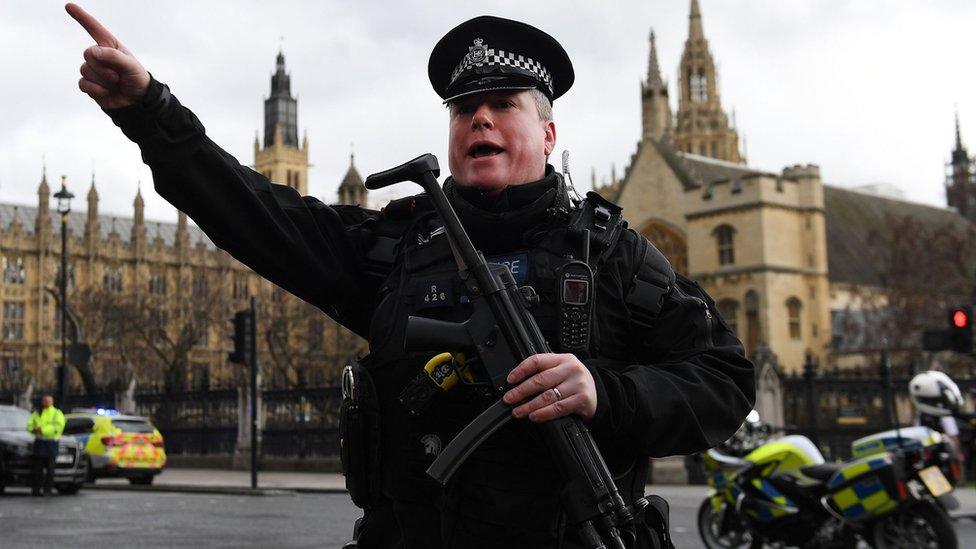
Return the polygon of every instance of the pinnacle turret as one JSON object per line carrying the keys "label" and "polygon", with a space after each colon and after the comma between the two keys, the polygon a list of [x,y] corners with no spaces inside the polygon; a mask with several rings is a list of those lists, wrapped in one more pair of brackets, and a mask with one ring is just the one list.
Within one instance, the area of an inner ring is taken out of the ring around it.
{"label": "pinnacle turret", "polygon": [[95,184],[95,173],[92,171],[91,184],[87,196],[88,221],[89,225],[93,225],[97,224],[98,219],[98,208],[99,196]]}
{"label": "pinnacle turret", "polygon": [[958,111],[958,109],[955,114],[955,147],[952,153],[952,163],[955,164],[969,161],[968,152],[962,142]]}
{"label": "pinnacle turret", "polygon": [[693,40],[704,39],[704,34],[703,30],[701,12],[698,0],[691,0],[689,20],[689,40]]}
{"label": "pinnacle turret", "polygon": [[141,227],[144,223],[144,200],[141,194],[141,184],[137,188],[137,193],[133,203],[134,211],[134,224]]}
{"label": "pinnacle turret", "polygon": [[338,189],[338,203],[342,205],[366,205],[366,190],[363,180],[355,166],[354,161],[354,154],[350,152],[350,165]]}
{"label": "pinnacle turret", "polygon": [[647,79],[646,87],[650,89],[659,90],[666,90],[666,85],[663,81],[661,74],[656,47],[655,32],[652,30],[649,37],[650,45],[650,51],[649,55]]}
{"label": "pinnacle turret", "polygon": [[958,111],[955,114],[955,143],[951,155],[951,160],[947,166],[946,179],[946,190],[947,204],[972,222],[976,222],[976,179],[974,179],[974,164],[962,142]]}
{"label": "pinnacle turret", "polygon": [[670,138],[672,127],[672,116],[667,85],[662,78],[657,55],[655,34],[652,30],[649,36],[650,48],[648,60],[647,81],[641,84],[642,107],[642,139],[663,140]]}

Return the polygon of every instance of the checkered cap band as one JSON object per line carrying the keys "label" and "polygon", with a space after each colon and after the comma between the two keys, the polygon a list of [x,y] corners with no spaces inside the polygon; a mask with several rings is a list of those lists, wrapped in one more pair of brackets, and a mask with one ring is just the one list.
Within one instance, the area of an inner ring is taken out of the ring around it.
{"label": "checkered cap band", "polygon": [[551,75],[544,65],[537,61],[525,56],[492,48],[487,48],[487,52],[482,61],[475,62],[472,53],[466,54],[452,74],[450,85],[454,84],[461,75],[470,69],[488,66],[507,66],[517,68],[534,74],[546,87],[550,96],[554,94]]}

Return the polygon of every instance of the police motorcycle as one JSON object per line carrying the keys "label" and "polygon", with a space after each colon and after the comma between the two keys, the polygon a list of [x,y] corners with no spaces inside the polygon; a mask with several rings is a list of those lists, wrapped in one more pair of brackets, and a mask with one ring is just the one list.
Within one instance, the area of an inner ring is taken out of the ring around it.
{"label": "police motorcycle", "polygon": [[741,547],[760,548],[767,544],[811,548],[854,548],[862,540],[877,548],[910,547],[956,548],[959,542],[946,510],[953,507],[952,484],[960,477],[950,444],[936,431],[923,427],[897,429],[870,435],[852,442],[853,460],[845,463],[826,463],[816,446],[804,435],[792,435],[764,440],[755,434],[764,432],[757,416],[751,416],[730,442],[707,452],[703,460],[712,491],[699,508],[697,528],[708,549]]}

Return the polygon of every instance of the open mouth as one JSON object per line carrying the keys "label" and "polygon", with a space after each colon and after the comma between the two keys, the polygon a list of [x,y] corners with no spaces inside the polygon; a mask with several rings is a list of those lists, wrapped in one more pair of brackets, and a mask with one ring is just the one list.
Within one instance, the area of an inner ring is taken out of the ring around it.
{"label": "open mouth", "polygon": [[476,158],[480,158],[492,156],[502,153],[505,149],[489,144],[483,143],[481,144],[476,144],[471,147],[468,152],[469,156]]}

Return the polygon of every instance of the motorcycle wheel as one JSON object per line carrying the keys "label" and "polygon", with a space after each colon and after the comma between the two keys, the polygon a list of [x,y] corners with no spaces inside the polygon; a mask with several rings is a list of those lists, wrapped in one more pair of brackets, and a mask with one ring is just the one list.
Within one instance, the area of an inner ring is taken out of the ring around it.
{"label": "motorcycle wheel", "polygon": [[755,548],[763,546],[760,540],[753,540],[752,533],[745,529],[738,529],[722,532],[723,515],[725,511],[717,512],[713,509],[710,499],[705,499],[699,508],[697,524],[700,536],[708,549],[722,549]]}
{"label": "motorcycle wheel", "polygon": [[958,540],[956,532],[947,514],[930,502],[923,502],[877,520],[873,527],[873,536],[874,546],[878,549],[918,549],[922,548],[945,549],[958,549]]}

